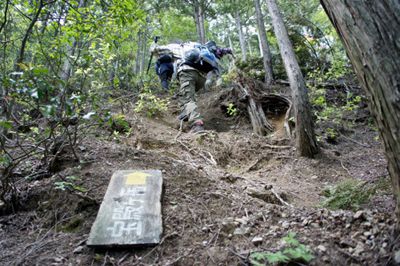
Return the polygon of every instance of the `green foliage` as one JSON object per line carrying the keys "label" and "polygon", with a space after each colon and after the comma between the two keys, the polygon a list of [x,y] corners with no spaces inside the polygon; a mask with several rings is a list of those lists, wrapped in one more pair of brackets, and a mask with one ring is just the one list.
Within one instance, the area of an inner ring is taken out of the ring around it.
{"label": "green foliage", "polygon": [[138,113],[143,113],[147,115],[149,117],[153,117],[158,115],[162,115],[163,113],[167,111],[169,102],[167,99],[163,99],[158,97],[152,93],[150,92],[144,92],[139,95],[139,99],[136,104],[134,111]]}
{"label": "green foliage", "polygon": [[243,75],[254,79],[263,80],[265,76],[265,73],[262,58],[260,57],[252,57],[247,59],[247,61],[242,61],[241,59],[237,59],[235,62],[237,67],[239,71],[243,72]]}
{"label": "green foliage", "polygon": [[250,261],[252,265],[258,266],[265,265],[266,262],[270,264],[274,264],[274,265],[278,264],[289,263],[309,263],[314,257],[311,250],[303,244],[300,243],[296,238],[296,233],[291,232],[286,236],[281,239],[285,243],[285,247],[281,251],[273,252],[255,252],[250,255]]}
{"label": "green foliage", "polygon": [[75,182],[80,180],[80,178],[75,176],[67,176],[65,181],[55,182],[54,184],[56,189],[66,191],[64,190],[69,190],[81,192],[88,192],[86,191],[88,190],[83,187],[75,184]]}
{"label": "green foliage", "polygon": [[236,107],[235,107],[233,103],[229,103],[227,109],[227,114],[230,116],[236,116],[238,111]]}
{"label": "green foliage", "polygon": [[324,190],[324,196],[327,198],[323,201],[322,206],[324,207],[336,210],[337,209],[348,209],[355,210],[359,209],[361,205],[367,203],[373,194],[375,194],[377,187],[374,185],[369,184],[365,182],[352,179],[346,179],[334,186]]}
{"label": "green foliage", "polygon": [[125,115],[121,114],[115,114],[111,116],[110,116],[107,122],[108,128],[109,128],[111,132],[124,133],[130,133],[131,129],[131,125],[130,124],[126,119]]}

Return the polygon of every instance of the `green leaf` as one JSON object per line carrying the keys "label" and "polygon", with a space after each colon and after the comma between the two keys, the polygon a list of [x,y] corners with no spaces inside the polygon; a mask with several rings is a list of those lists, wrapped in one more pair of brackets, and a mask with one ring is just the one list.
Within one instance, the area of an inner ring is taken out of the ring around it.
{"label": "green leaf", "polygon": [[311,251],[305,246],[301,244],[299,246],[293,249],[285,249],[284,252],[287,256],[294,260],[301,261],[310,262],[314,257],[311,253]]}
{"label": "green leaf", "polygon": [[1,120],[0,123],[0,127],[4,128],[5,129],[11,129],[13,125],[12,122],[13,121],[7,121]]}

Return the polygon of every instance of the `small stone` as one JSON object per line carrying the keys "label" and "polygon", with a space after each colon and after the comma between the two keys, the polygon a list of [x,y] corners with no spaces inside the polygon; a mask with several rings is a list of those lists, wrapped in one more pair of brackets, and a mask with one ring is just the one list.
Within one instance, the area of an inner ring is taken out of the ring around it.
{"label": "small stone", "polygon": [[238,223],[246,225],[249,221],[250,220],[246,217],[241,217],[243,218],[235,218],[235,222],[239,222]]}
{"label": "small stone", "polygon": [[330,260],[328,256],[324,256],[323,255],[322,260],[327,263],[331,261]]}
{"label": "small stone", "polygon": [[208,242],[207,241],[203,241],[202,244],[203,246],[207,246]]}
{"label": "small stone", "polygon": [[387,252],[386,251],[382,246],[379,250],[379,253],[383,255],[386,255]]}
{"label": "small stone", "polygon": [[249,233],[250,232],[250,228],[246,227],[238,227],[240,228],[236,228],[233,233],[233,235],[245,235]]}
{"label": "small stone", "polygon": [[257,236],[252,239],[252,243],[257,246],[261,244],[263,242],[263,238],[258,236]]}
{"label": "small stone", "polygon": [[367,231],[362,234],[367,237],[368,237],[372,235],[373,234],[369,231]]}
{"label": "small stone", "polygon": [[399,250],[395,252],[394,259],[396,263],[396,264],[400,264],[400,250]]}
{"label": "small stone", "polygon": [[320,244],[317,248],[318,250],[324,253],[325,253],[327,249],[326,248],[325,246],[321,245]]}
{"label": "small stone", "polygon": [[317,223],[311,223],[311,227],[315,228],[319,228],[319,224]]}
{"label": "small stone", "polygon": [[353,216],[354,219],[359,219],[363,217],[364,216],[364,212],[361,210],[359,211],[357,211]]}
{"label": "small stone", "polygon": [[53,262],[59,263],[63,262],[64,258],[62,257],[56,257],[52,259],[55,261]]}
{"label": "small stone", "polygon": [[315,180],[319,178],[318,177],[317,175],[313,175],[312,177],[311,175],[311,179]]}
{"label": "small stone", "polygon": [[356,231],[358,232],[355,232],[352,236],[351,234],[351,239],[354,239],[360,235],[360,232]]}
{"label": "small stone", "polygon": [[85,246],[79,246],[73,250],[73,253],[76,254],[81,253],[83,251],[84,247]]}
{"label": "small stone", "polygon": [[370,222],[366,222],[362,224],[364,225],[364,226],[368,228],[372,227],[372,224]]}
{"label": "small stone", "polygon": [[364,245],[360,242],[358,242],[356,247],[353,252],[354,255],[358,256],[365,251],[364,249]]}
{"label": "small stone", "polygon": [[222,231],[227,234],[228,234],[232,233],[235,229],[236,228],[236,224],[233,220],[232,218],[228,218],[223,221],[222,222]]}
{"label": "small stone", "polygon": [[284,229],[288,229],[290,227],[290,223],[288,221],[284,221],[282,224],[282,226]]}

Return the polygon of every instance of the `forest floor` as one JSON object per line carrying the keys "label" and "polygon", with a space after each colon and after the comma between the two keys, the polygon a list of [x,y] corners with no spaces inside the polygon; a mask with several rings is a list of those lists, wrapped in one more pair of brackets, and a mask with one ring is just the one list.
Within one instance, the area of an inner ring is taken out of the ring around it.
{"label": "forest floor", "polygon": [[[390,189],[379,190],[358,210],[331,210],[321,207],[324,197],[324,190],[345,179],[357,179],[369,184],[387,181],[386,160],[375,130],[368,126],[365,118],[355,122],[351,128],[340,133],[333,144],[321,138],[321,153],[314,159],[297,157],[291,141],[279,139],[277,135],[270,137],[258,137],[253,134],[250,122],[245,116],[227,116],[220,106],[221,94],[216,91],[199,94],[200,109],[204,113],[207,132],[197,135],[177,130],[176,107],[172,100],[169,111],[161,118],[148,118],[129,111],[126,115],[133,128],[131,135],[115,137],[106,131],[83,138],[78,147],[81,164],[73,163],[71,155],[64,155],[60,171],[49,178],[27,182],[23,179],[18,183],[26,208],[15,213],[0,216],[0,265],[248,265],[250,252],[275,252],[285,248],[282,238],[292,232],[296,234],[296,239],[308,247],[315,258],[311,261],[310,265],[386,265],[390,263],[395,241],[391,238],[394,220],[394,204]],[[160,244],[154,247],[119,250],[97,250],[86,247],[85,243],[110,180],[114,171],[126,169],[159,169],[163,172],[164,192],[162,200],[163,228],[164,233]],[[64,191],[55,188],[55,183],[67,176],[75,176],[80,178],[74,182],[88,192]],[[275,126],[279,127],[279,119],[275,118]],[[324,128],[317,128],[318,133]]]}

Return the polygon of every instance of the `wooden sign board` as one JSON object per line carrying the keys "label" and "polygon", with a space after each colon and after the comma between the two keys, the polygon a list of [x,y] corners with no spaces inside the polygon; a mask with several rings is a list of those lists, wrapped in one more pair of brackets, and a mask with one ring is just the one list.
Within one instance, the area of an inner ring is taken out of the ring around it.
{"label": "wooden sign board", "polygon": [[131,246],[155,244],[159,243],[162,232],[161,201],[162,187],[162,175],[160,170],[122,170],[114,173],[112,177],[95,221],[93,225],[87,242],[87,246],[92,247],[116,247]]}

